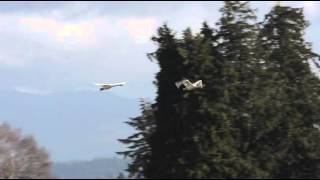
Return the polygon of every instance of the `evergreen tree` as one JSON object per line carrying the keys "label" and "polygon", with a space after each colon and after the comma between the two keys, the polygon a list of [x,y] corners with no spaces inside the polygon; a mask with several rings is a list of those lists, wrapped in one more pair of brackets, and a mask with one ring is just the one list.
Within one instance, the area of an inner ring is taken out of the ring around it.
{"label": "evergreen tree", "polygon": [[[164,25],[158,29],[158,35],[152,39],[157,43],[158,49],[149,56],[158,62],[161,71],[156,75],[156,84],[158,89],[156,101],[150,109],[152,116],[143,116],[150,111],[143,111],[143,115],[130,123],[143,134],[146,127],[152,127],[152,133],[145,133],[142,138],[138,139],[138,135],[133,135],[123,142],[131,145],[131,151],[127,152],[134,160],[129,169],[130,174],[137,173],[135,177],[159,178],[318,178],[320,174],[319,114],[320,110],[320,81],[312,74],[308,65],[308,61],[319,56],[311,51],[311,46],[303,40],[304,30],[308,24],[304,19],[302,9],[276,6],[267,16],[260,29],[255,22],[256,17],[253,10],[249,8],[248,3],[240,1],[227,1],[221,11],[223,15],[217,24],[219,28],[217,32],[204,22],[200,33],[194,35],[189,27],[185,30],[181,39],[177,39],[171,29]],[[206,87],[193,91],[186,91],[176,88],[175,83],[184,78],[194,81],[202,79]]]}
{"label": "evergreen tree", "polygon": [[184,151],[181,153],[184,160],[185,171],[184,173],[186,178],[227,178],[236,177],[239,172],[237,165],[239,159],[236,150],[233,146],[233,139],[229,131],[226,114],[228,109],[223,98],[223,79],[221,78],[223,74],[223,63],[220,55],[217,49],[217,37],[214,30],[204,23],[200,33],[192,37],[191,32],[188,28],[184,33],[181,46],[182,52],[184,59],[185,76],[194,77],[204,80],[205,87],[196,91],[185,92],[183,96],[183,100],[181,104],[181,119],[185,122],[183,127],[186,129],[184,136]]}
{"label": "evergreen tree", "polygon": [[158,45],[159,47],[156,52],[152,53],[150,57],[157,61],[161,70],[156,76],[156,84],[158,88],[156,102],[153,106],[154,110],[156,129],[151,139],[151,152],[152,156],[150,165],[145,174],[147,178],[159,178],[163,177],[165,178],[182,177],[183,174],[178,174],[180,166],[178,159],[179,159],[182,140],[181,125],[182,122],[178,115],[179,107],[179,103],[181,102],[182,96],[181,92],[175,85],[176,82],[182,80],[181,70],[183,59],[178,49],[178,42],[171,29],[170,30],[166,24],[158,29],[158,35],[152,38]]}
{"label": "evergreen tree", "polygon": [[227,136],[229,136],[228,140],[231,147],[229,148],[234,150],[233,159],[233,163],[234,165],[226,177],[237,178],[247,178],[254,177],[264,173],[253,164],[254,159],[249,152],[250,151],[252,139],[254,138],[253,133],[255,131],[250,109],[250,104],[249,97],[256,85],[256,77],[259,72],[258,65],[258,59],[256,55],[258,28],[254,11],[249,6],[248,2],[234,1],[226,1],[224,7],[220,9],[222,16],[217,24],[219,28],[218,33],[218,51],[222,60],[223,71],[220,77],[223,80],[221,86],[223,93],[221,94],[221,98],[218,102],[225,107],[222,111],[225,115],[225,125],[224,130],[228,131]]}
{"label": "evergreen tree", "polygon": [[141,100],[141,107],[142,115],[131,119],[127,124],[133,127],[137,132],[133,135],[125,139],[118,140],[124,144],[128,145],[130,150],[122,152],[118,152],[118,154],[123,155],[130,158],[131,161],[129,165],[127,170],[129,173],[129,177],[134,178],[144,178],[144,174],[147,167],[149,163],[151,154],[150,145],[150,138],[154,132],[155,127],[154,116],[154,112],[152,108],[150,103]]}
{"label": "evergreen tree", "polygon": [[308,24],[304,18],[302,9],[277,6],[266,16],[260,35],[261,45],[264,50],[261,56],[264,60],[264,71],[261,76],[260,87],[256,89],[252,96],[252,110],[255,121],[256,128],[260,130],[254,134],[255,139],[252,148],[256,158],[256,165],[260,167],[266,174],[270,178],[319,178],[320,158],[319,130],[313,127],[319,123],[320,102],[319,101],[319,80],[312,74],[308,64],[308,61],[316,56],[311,50],[310,44],[304,42],[304,31]]}
{"label": "evergreen tree", "polygon": [[[207,98],[205,94],[205,89],[199,89],[195,91],[189,91],[183,92],[183,98],[179,105],[179,118],[181,122],[181,131],[182,135],[180,156],[178,160],[180,161],[181,171],[182,177],[187,178],[208,178],[208,176],[211,171],[210,165],[208,162],[212,144],[210,140],[211,132],[212,120],[211,122],[208,115],[209,110],[207,105]],[[205,23],[206,33],[206,37],[202,34],[198,34],[194,36],[189,28],[184,30],[179,49],[183,57],[182,76],[193,81],[201,79],[207,82],[204,78],[204,72],[202,72],[203,64],[207,60],[209,64],[214,59],[212,55],[212,47],[210,43],[213,41],[213,32]],[[205,85],[205,87],[209,87],[206,83]]]}
{"label": "evergreen tree", "polygon": [[[158,172],[152,171],[148,177],[165,178],[204,178],[217,177],[221,178],[228,177],[236,177],[240,171],[237,167],[238,159],[234,158],[236,150],[230,142],[232,137],[227,129],[226,116],[226,106],[221,98],[223,89],[220,85],[224,82],[221,77],[223,65],[221,61],[217,58],[218,52],[216,49],[217,40],[213,30],[205,23],[204,24],[201,33],[194,36],[189,28],[183,32],[183,38],[176,43],[177,50],[176,55],[181,58],[180,63],[176,67],[176,74],[181,78],[187,78],[191,80],[203,79],[205,83],[205,88],[194,91],[187,92],[181,91],[175,91],[178,101],[175,101],[175,105],[174,113],[169,116],[172,126],[167,128],[172,130],[176,133],[166,137],[175,144],[174,151],[162,154],[162,160],[156,164],[164,169],[158,169]],[[160,128],[159,126],[164,126],[158,121],[168,121],[165,119],[159,119],[159,116],[155,116],[156,122],[159,122],[156,127],[156,133],[164,130],[164,127]],[[160,93],[158,93],[158,97],[157,101],[164,100]],[[163,155],[173,156],[175,158],[164,159]],[[161,44],[158,51],[165,53],[161,49]],[[159,58],[163,56],[157,56],[158,60],[166,61]],[[161,68],[159,75],[164,70]],[[161,163],[169,163],[165,165],[161,165]],[[162,113],[159,108],[158,113]],[[157,148],[165,148],[159,146]],[[159,84],[159,91],[161,87]]]}

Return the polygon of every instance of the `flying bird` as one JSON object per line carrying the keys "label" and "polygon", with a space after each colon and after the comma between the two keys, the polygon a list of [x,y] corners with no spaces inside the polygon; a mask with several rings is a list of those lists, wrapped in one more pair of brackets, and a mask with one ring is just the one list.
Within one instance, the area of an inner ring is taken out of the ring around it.
{"label": "flying bird", "polygon": [[100,91],[107,90],[117,86],[122,86],[126,84],[125,82],[120,82],[122,83],[115,83],[111,84],[105,83],[96,83],[95,85],[100,87]]}
{"label": "flying bird", "polygon": [[184,80],[177,82],[174,84],[178,87],[176,88],[180,88],[183,84],[184,86],[183,90],[187,90],[188,91],[200,88],[203,88],[204,86],[202,82],[202,80],[199,80],[194,83],[191,83],[188,79],[184,79]]}

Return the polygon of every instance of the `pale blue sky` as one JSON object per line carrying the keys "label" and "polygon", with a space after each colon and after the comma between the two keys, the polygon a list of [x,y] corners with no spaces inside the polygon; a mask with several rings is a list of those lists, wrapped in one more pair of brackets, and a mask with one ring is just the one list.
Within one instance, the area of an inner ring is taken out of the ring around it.
{"label": "pale blue sky", "polygon": [[[111,82],[122,81],[127,81],[130,88],[120,89],[114,92],[121,96],[132,97],[153,97],[155,90],[151,83],[157,68],[156,64],[149,62],[145,54],[153,51],[154,45],[149,39],[155,32],[156,28],[165,21],[176,31],[180,31],[188,26],[198,30],[204,20],[208,21],[213,27],[219,16],[218,10],[221,6],[222,2],[0,2],[0,76],[1,84],[0,89],[8,89],[15,90],[24,89],[35,90],[32,92],[50,92],[70,90],[93,90],[92,83],[103,81]],[[320,2],[282,2],[282,4],[306,8],[306,17],[312,23],[307,32],[307,39],[313,43],[314,49],[320,49],[319,37],[316,32],[320,27],[320,15],[316,12],[320,7]],[[272,7],[274,2],[253,2],[251,6],[258,9],[259,20]]]}
{"label": "pale blue sky", "polygon": [[[154,43],[150,41],[150,37],[155,34],[157,27],[166,22],[178,33],[189,26],[197,32],[203,21],[207,21],[213,26],[220,16],[218,11],[222,4],[221,2],[195,2],[189,1],[187,2],[0,2],[0,92],[13,92],[45,97],[51,94],[66,92],[70,93],[91,92],[97,91],[91,83],[98,82],[108,82],[127,81],[127,86],[110,91],[118,96],[133,99],[144,97],[152,99],[155,95],[155,88],[152,83],[154,76],[158,69],[156,64],[149,61],[145,55],[155,49]],[[282,4],[297,7],[304,7],[306,17],[312,25],[307,29],[306,39],[312,43],[315,51],[320,53],[320,37],[318,33],[320,26],[320,2],[305,1],[291,2],[282,1]],[[52,152],[54,160],[70,160],[65,156],[61,155],[62,151],[55,151],[50,141],[52,137],[38,132],[33,132],[31,126],[40,126],[35,122],[30,125],[15,123],[18,127],[28,129],[28,133],[35,134],[37,139],[43,139],[43,144]],[[257,9],[258,19],[262,20],[264,15],[274,5],[273,1],[251,2],[252,7]],[[103,154],[95,153],[91,156],[84,153],[69,159],[89,159]],[[9,114],[4,120],[0,113],[0,121],[15,121]],[[106,146],[116,146],[115,143],[104,142]],[[16,108],[8,109],[8,113],[16,112]],[[122,135],[129,134],[129,130],[125,130]],[[8,103],[2,101],[0,108]],[[111,149],[107,156],[113,156]],[[122,138],[113,135],[111,138]],[[28,120],[28,116],[24,115]]]}

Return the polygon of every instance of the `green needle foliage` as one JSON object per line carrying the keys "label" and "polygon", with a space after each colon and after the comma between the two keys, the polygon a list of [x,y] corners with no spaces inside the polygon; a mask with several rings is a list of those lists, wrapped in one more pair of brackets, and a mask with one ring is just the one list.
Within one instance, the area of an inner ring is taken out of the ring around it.
{"label": "green needle foliage", "polygon": [[[312,52],[311,45],[304,40],[304,32],[308,24],[303,15],[303,9],[275,6],[265,17],[264,21],[260,23],[256,22],[255,10],[250,9],[248,2],[238,1],[226,1],[220,11],[222,16],[216,24],[217,29],[212,28],[205,22],[199,32],[195,33],[189,28],[185,29],[180,39],[166,24],[159,28],[156,36],[152,38],[158,48],[148,56],[159,65],[160,70],[156,75],[157,96],[155,102],[146,106],[142,104],[142,115],[131,120],[128,124],[137,129],[138,133],[121,142],[129,145],[129,151],[122,154],[129,156],[133,160],[128,169],[132,177],[145,178],[254,178],[320,178],[320,131],[316,128],[320,123],[320,81],[311,71],[309,65],[310,60],[320,57],[316,53]],[[204,88],[191,91],[184,91],[176,87],[175,83],[185,78],[194,81],[203,80]]]}

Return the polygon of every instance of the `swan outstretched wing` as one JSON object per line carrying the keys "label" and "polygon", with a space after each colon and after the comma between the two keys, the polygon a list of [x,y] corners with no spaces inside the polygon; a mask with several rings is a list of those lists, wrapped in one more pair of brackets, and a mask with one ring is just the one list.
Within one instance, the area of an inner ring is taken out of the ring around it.
{"label": "swan outstretched wing", "polygon": [[200,80],[196,82],[195,81],[194,86],[198,87],[201,87],[202,89],[203,85],[202,80]]}
{"label": "swan outstretched wing", "polygon": [[119,83],[109,84],[112,86],[122,86],[126,84],[126,82],[123,82]]}
{"label": "swan outstretched wing", "polygon": [[183,82],[184,86],[188,89],[190,89],[194,88],[194,85],[188,80],[183,80]]}

